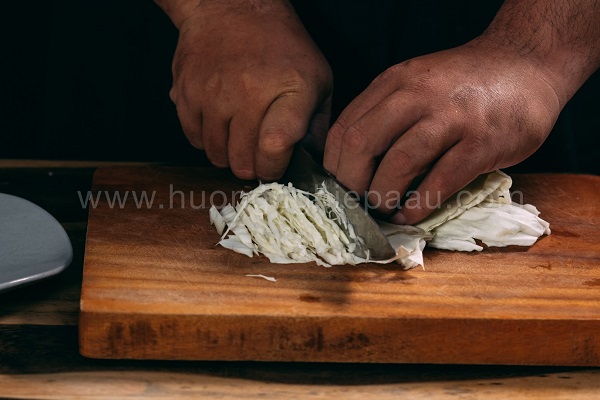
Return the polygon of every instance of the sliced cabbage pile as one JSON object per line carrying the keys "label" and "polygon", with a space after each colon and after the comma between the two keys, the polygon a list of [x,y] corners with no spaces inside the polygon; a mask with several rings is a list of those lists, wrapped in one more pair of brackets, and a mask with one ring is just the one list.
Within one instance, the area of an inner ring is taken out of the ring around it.
{"label": "sliced cabbage pile", "polygon": [[[255,189],[242,195],[240,202],[234,207],[229,204],[219,211],[213,206],[210,210],[210,220],[222,236],[219,245],[249,256],[264,254],[272,263],[296,263],[313,262],[325,266],[370,262],[375,261],[356,256],[353,252],[360,241],[347,219],[343,209],[330,192],[323,186],[314,194],[302,191],[289,184],[270,183],[260,185]],[[532,205],[522,205],[512,202],[509,190],[512,184],[511,178],[500,170],[481,176],[443,204],[427,218],[415,226],[401,226],[379,221],[379,226],[397,252],[396,258],[374,262],[385,263],[396,261],[407,269],[424,265],[422,251],[426,245],[440,249],[464,251],[483,250],[477,241],[489,246],[505,246],[509,245],[530,246],[541,236],[550,233],[549,224],[539,217],[539,211]]]}
{"label": "sliced cabbage pile", "polygon": [[[242,195],[240,202],[234,207],[228,204],[219,212],[214,206],[209,210],[211,222],[223,236],[219,244],[227,248],[251,257],[255,254],[264,254],[272,263],[296,263],[313,262],[325,266],[360,263],[367,261],[353,254],[357,243],[361,239],[357,237],[352,226],[348,222],[344,211],[332,194],[322,187],[314,194],[297,189],[290,184],[269,183],[260,185],[255,189]],[[341,227],[345,227],[351,237],[345,234]]]}

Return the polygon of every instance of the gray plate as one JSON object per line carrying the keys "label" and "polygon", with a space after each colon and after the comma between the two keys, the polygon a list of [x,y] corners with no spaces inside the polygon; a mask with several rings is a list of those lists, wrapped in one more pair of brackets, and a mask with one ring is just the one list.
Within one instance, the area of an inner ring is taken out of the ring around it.
{"label": "gray plate", "polygon": [[24,199],[14,196],[0,193],[0,292],[9,289],[53,276],[61,272],[71,263],[73,254],[72,245],[66,232],[57,220],[47,212],[38,206]]}

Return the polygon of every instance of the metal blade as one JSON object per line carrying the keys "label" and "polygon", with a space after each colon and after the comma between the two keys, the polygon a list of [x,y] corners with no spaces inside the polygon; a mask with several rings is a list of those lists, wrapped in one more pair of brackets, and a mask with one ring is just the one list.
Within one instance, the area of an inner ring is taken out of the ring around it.
{"label": "metal blade", "polygon": [[[302,147],[296,146],[288,168],[282,180],[284,182],[291,182],[295,187],[314,194],[324,181],[326,187],[344,208],[347,216],[357,235],[363,239],[364,243],[357,245],[354,254],[359,257],[365,258],[368,250],[370,260],[385,260],[393,257],[397,254],[375,221],[361,205],[354,196],[350,193],[318,164],[312,158]],[[346,231],[347,237],[350,234]]]}

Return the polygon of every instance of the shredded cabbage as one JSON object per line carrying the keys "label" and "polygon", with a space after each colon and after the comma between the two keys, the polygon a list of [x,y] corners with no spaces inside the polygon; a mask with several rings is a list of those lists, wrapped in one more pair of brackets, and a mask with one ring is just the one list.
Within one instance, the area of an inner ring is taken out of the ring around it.
{"label": "shredded cabbage", "polygon": [[[296,263],[313,262],[325,266],[360,263],[367,261],[352,254],[359,239],[348,221],[343,209],[330,192],[323,186],[314,194],[297,189],[290,184],[269,183],[260,185],[255,189],[243,195],[235,208],[228,204],[219,212],[214,206],[209,210],[211,222],[222,236],[220,244],[232,250],[246,255],[263,254],[273,263]],[[349,230],[350,238],[345,233],[341,226]],[[227,224],[227,229],[223,231],[223,224]],[[235,235],[227,236],[231,230]]]}
{"label": "shredded cabbage", "polygon": [[213,206],[209,211],[210,221],[222,236],[219,245],[250,257],[256,254],[263,254],[273,263],[299,263],[312,262],[325,266],[370,262],[385,263],[396,261],[407,269],[424,265],[422,251],[426,245],[441,249],[463,251],[480,251],[484,248],[476,243],[477,239],[487,246],[506,246],[510,245],[531,246],[541,235],[550,234],[549,224],[539,217],[539,211],[533,206],[528,204],[522,205],[512,202],[509,190],[513,180],[501,171],[495,171],[479,177],[455,196],[448,200],[426,219],[415,226],[401,226],[378,221],[380,227],[397,253],[396,257],[382,261],[375,261],[359,257],[352,253],[363,239],[357,236],[342,207],[323,184],[315,194],[297,189],[290,184],[271,183],[259,185],[256,189],[243,194],[235,208],[229,204],[219,211]]}

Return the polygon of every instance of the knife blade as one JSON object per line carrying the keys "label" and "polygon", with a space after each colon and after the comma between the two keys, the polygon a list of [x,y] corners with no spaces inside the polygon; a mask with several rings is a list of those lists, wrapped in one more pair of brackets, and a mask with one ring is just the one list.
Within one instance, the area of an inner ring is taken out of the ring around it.
{"label": "knife blade", "polygon": [[[294,150],[287,170],[282,179],[285,183],[290,182],[297,188],[314,194],[322,184],[331,192],[340,205],[344,208],[348,219],[358,237],[362,238],[362,242],[357,241],[354,253],[357,257],[366,258],[367,252],[371,260],[387,260],[396,256],[396,252],[373,218],[369,214],[360,204],[357,198],[353,195],[330,174],[324,170],[322,166],[315,162],[308,152],[300,146],[296,146]],[[341,227],[349,238],[350,236],[348,230]]]}

